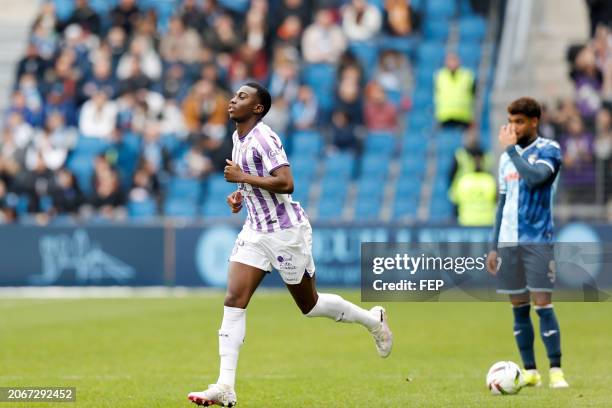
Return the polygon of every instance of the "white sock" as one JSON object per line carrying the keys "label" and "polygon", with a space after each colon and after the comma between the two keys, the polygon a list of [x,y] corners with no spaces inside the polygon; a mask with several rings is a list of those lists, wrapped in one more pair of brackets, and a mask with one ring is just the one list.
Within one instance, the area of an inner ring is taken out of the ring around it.
{"label": "white sock", "polygon": [[380,321],[368,311],[363,309],[335,294],[318,293],[318,300],[314,308],[305,316],[310,317],[327,317],[333,319],[337,322],[353,323],[354,322],[359,323],[371,331],[380,325]]}
{"label": "white sock", "polygon": [[243,344],[246,330],[246,310],[244,309],[224,306],[224,313],[219,335],[220,374],[217,383],[230,385],[231,387],[235,387],[235,381],[236,371],[240,347]]}

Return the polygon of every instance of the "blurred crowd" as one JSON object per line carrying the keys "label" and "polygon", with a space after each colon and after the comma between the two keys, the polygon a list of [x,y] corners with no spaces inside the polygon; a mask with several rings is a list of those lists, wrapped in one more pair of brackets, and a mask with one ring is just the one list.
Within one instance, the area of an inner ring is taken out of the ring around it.
{"label": "blurred crowd", "polygon": [[[163,22],[156,7],[145,7],[137,0],[121,0],[106,13],[99,13],[85,0],[75,0],[71,13],[61,20],[53,1],[44,2],[31,28],[27,48],[17,67],[15,85],[3,123],[0,144],[0,222],[12,222],[20,211],[39,215],[41,223],[54,214],[95,214],[113,218],[124,218],[126,202],[152,196],[162,203],[164,182],[171,176],[204,178],[221,169],[230,153],[232,125],[227,121],[226,106],[233,92],[246,80],[256,80],[269,86],[274,102],[266,120],[281,136],[289,135],[295,130],[326,129],[327,149],[360,151],[360,130],[393,130],[399,127],[399,112],[410,104],[406,97],[412,89],[412,69],[406,55],[392,50],[381,53],[373,71],[367,74],[348,48],[351,41],[364,41],[379,35],[394,37],[409,36],[419,28],[420,16],[406,0],[385,0],[383,10],[363,0],[316,0],[259,0],[247,1],[183,0]],[[305,64],[330,63],[338,69],[333,103],[322,107],[311,88],[302,82],[300,72]],[[85,177],[74,170],[75,152],[95,138],[105,147],[93,157],[93,173]],[[139,147],[133,165],[122,166],[120,146],[129,142]],[[387,97],[389,91],[400,91],[400,97],[392,101]]]}
{"label": "blurred crowd", "polygon": [[571,47],[567,54],[572,68],[570,75],[575,87],[575,96],[558,102],[555,106],[549,107],[545,110],[542,122],[541,131],[544,136],[558,140],[563,152],[562,193],[567,201],[603,204],[612,197],[612,39],[611,26],[599,23],[594,30],[594,34],[588,43]]}

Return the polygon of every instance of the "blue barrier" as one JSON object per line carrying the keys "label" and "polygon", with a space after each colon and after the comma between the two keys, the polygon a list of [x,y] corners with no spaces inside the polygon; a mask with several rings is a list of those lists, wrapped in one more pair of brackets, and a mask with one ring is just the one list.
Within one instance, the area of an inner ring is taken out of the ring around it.
{"label": "blue barrier", "polygon": [[[226,283],[227,262],[241,226],[234,223],[215,222],[196,226],[155,226],[143,225],[60,227],[6,226],[0,227],[0,286],[58,285],[65,286],[147,286],[151,285],[224,287]],[[316,266],[318,286],[358,287],[360,283],[360,247],[363,242],[465,242],[482,243],[474,246],[474,251],[486,251],[490,228],[465,228],[453,226],[419,226],[413,227],[314,223],[313,228],[313,254]],[[591,242],[605,244],[612,242],[612,225],[591,225],[575,223],[557,227],[559,240],[567,242]],[[593,275],[609,269],[610,254],[602,253],[605,258],[593,263]],[[281,286],[282,282],[275,272],[264,279],[263,286]],[[612,287],[612,278],[607,272],[601,281]]]}

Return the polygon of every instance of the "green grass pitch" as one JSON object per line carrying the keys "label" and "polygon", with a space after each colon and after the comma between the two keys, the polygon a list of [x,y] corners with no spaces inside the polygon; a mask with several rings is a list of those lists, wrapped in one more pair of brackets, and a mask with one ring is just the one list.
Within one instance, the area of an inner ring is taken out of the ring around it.
{"label": "green grass pitch", "polygon": [[[512,336],[510,307],[504,303],[386,303],[395,340],[394,350],[388,359],[379,359],[370,335],[360,326],[335,323],[329,319],[304,319],[285,291],[269,291],[256,294],[247,312],[247,336],[239,360],[237,390],[239,407],[573,407],[603,407],[612,405],[612,303],[557,303],[556,310],[561,324],[565,371],[572,388],[565,390],[547,389],[547,363],[539,335],[536,341],[536,354],[546,383],[539,389],[524,389],[516,396],[491,396],[485,386],[485,375],[489,366],[497,360],[520,361]],[[222,294],[211,293],[184,297],[44,300],[0,299],[0,386],[77,386],[77,403],[16,404],[0,403],[1,407],[190,407],[185,395],[190,391],[199,390],[216,380],[218,366],[217,334],[222,312]],[[340,293],[352,301],[359,301],[358,291]]]}

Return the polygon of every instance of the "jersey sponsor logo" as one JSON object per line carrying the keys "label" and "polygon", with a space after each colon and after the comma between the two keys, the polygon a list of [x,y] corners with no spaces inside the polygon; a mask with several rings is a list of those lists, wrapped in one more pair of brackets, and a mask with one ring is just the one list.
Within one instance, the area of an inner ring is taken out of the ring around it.
{"label": "jersey sponsor logo", "polygon": [[504,180],[507,181],[512,181],[520,179],[520,176],[518,172],[513,172],[504,176]]}
{"label": "jersey sponsor logo", "polygon": [[271,159],[282,154],[282,148],[278,149],[270,150],[268,153],[268,157]]}
{"label": "jersey sponsor logo", "polygon": [[293,255],[283,251],[276,258],[279,263],[279,268],[285,270],[295,270],[296,266],[292,263],[293,257]]}

